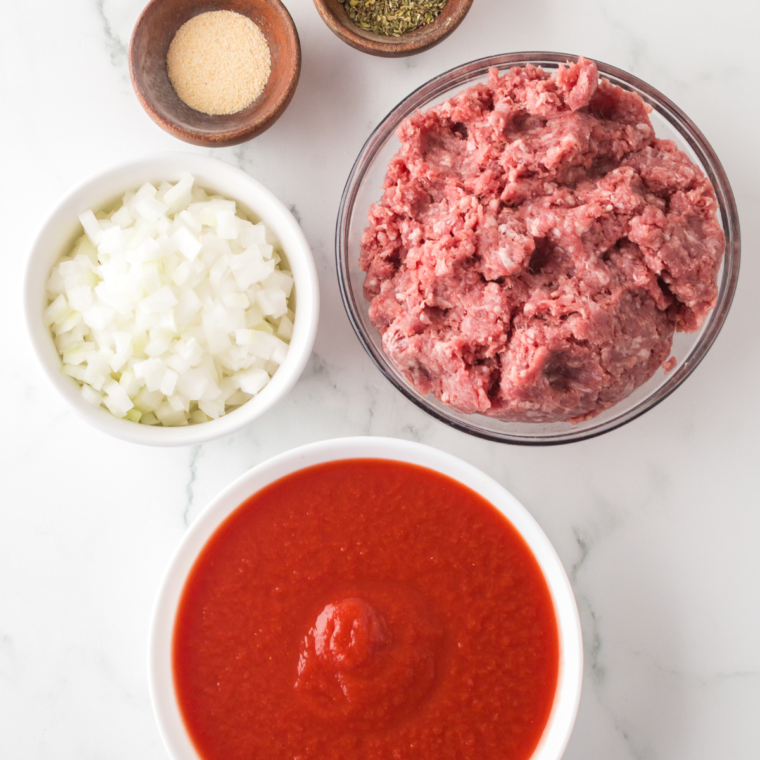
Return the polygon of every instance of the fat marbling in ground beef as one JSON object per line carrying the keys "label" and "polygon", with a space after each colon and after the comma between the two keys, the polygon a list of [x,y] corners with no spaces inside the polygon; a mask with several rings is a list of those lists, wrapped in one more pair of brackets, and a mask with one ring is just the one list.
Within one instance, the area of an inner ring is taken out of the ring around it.
{"label": "fat marbling in ground beef", "polygon": [[531,65],[512,69],[501,77],[492,69],[487,84],[476,84],[442,104],[411,116],[397,130],[402,147],[388,165],[382,200],[370,208],[368,226],[361,240],[361,266],[366,272],[364,287],[372,322],[381,333],[384,350],[395,365],[422,395],[430,393],[456,410],[516,421],[544,422],[588,419],[618,402],[651,377],[668,358],[674,330],[697,331],[716,301],[718,272],[725,244],[713,188],[703,173],[670,141],[655,138],[647,107],[639,97],[598,78],[596,64],[583,58],[553,75]]}

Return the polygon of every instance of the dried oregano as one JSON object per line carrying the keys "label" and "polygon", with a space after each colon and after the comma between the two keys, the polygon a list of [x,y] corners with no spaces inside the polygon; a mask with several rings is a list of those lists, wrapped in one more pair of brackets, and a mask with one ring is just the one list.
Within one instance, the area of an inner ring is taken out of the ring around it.
{"label": "dried oregano", "polygon": [[374,33],[397,37],[434,21],[446,4],[448,0],[339,0],[344,6],[348,17],[357,25],[363,29]]}

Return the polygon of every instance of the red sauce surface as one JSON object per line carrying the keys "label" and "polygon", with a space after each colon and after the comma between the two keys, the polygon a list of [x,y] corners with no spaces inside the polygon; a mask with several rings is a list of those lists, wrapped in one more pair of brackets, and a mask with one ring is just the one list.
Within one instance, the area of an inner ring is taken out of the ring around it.
{"label": "red sauce surface", "polygon": [[489,502],[456,481],[424,468],[386,460],[354,459],[309,467],[275,482],[248,499],[217,529],[199,556],[186,582],[175,622],[173,656],[175,687],[184,721],[199,754],[207,760],[304,760],[308,759],[415,760],[522,760],[530,757],[548,719],[556,688],[558,665],[558,634],[550,593],[534,556],[512,525]]}

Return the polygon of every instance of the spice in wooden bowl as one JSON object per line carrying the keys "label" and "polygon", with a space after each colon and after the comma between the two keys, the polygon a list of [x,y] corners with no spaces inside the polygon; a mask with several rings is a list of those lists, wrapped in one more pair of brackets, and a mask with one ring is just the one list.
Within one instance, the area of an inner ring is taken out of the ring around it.
{"label": "spice in wooden bowl", "polygon": [[167,69],[169,78],[178,96],[191,108],[209,115],[224,115],[237,113],[251,104],[263,91],[271,72],[271,56],[266,38],[257,25],[244,15],[230,11],[212,11],[196,15],[180,27],[170,44],[167,56]]}
{"label": "spice in wooden bowl", "polygon": [[[149,116],[157,125],[179,139],[196,145],[215,147],[235,145],[255,137],[271,127],[284,112],[294,95],[300,75],[301,53],[297,30],[287,9],[280,0],[150,0],[136,23],[130,42],[129,61],[130,78],[138,100]],[[230,11],[250,19],[261,31],[268,45],[271,61],[271,70],[263,90],[248,106],[234,113],[208,114],[191,107],[180,98],[168,75],[167,56],[172,42],[184,24],[205,12]],[[338,0],[333,1],[342,10]]]}
{"label": "spice in wooden bowl", "polygon": [[364,30],[377,34],[398,37],[433,22],[438,16],[448,0],[339,0],[344,6],[348,18]]}
{"label": "spice in wooden bowl", "polygon": [[454,32],[461,23],[472,5],[473,0],[389,0],[374,0],[374,4],[367,0],[312,0],[323,20],[335,35],[356,49],[369,54],[384,57],[398,57],[416,54],[435,46]]}

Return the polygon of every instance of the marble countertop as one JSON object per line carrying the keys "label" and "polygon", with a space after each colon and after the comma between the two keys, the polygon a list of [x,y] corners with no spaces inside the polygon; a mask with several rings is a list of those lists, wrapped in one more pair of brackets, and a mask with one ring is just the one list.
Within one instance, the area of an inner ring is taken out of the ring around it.
{"label": "marble countertop", "polygon": [[[299,444],[345,435],[383,435],[421,441],[458,455],[500,481],[532,512],[556,547],[576,590],[586,654],[584,690],[575,730],[565,756],[569,760],[756,760],[760,755],[760,445],[757,431],[760,424],[760,310],[752,290],[760,281],[759,152],[754,141],[760,110],[754,51],[760,31],[760,4],[751,0],[641,0],[637,3],[477,0],[460,29],[439,47],[415,57],[389,61],[359,54],[331,34],[309,0],[286,0],[300,33],[304,67],[295,99],[279,122],[263,136],[236,148],[205,151],[179,143],[156,127],[141,110],[129,84],[125,48],[145,0],[45,0],[4,6],[0,70],[2,155],[3,297],[0,301],[0,390],[9,396],[0,448],[4,495],[0,501],[0,758],[32,760],[167,758],[150,707],[146,670],[148,630],[153,601],[168,561],[189,524],[219,491],[251,466]],[[744,258],[737,296],[723,331],[704,362],[678,392],[643,417],[594,441],[542,449],[498,445],[470,438],[435,422],[409,403],[381,376],[355,339],[340,301],[333,260],[333,235],[340,194],[354,158],[371,130],[404,95],[441,71],[482,55],[525,50],[577,52],[628,70],[664,92],[700,126],[721,159],[735,191],[742,224]],[[323,305],[314,355],[294,391],[277,409],[237,435],[191,449],[151,450],[111,439],[86,426],[51,392],[29,349],[21,318],[21,279],[29,245],[47,212],[65,191],[88,175],[122,159],[164,149],[208,152],[253,174],[289,206],[300,221],[317,260]]]}

